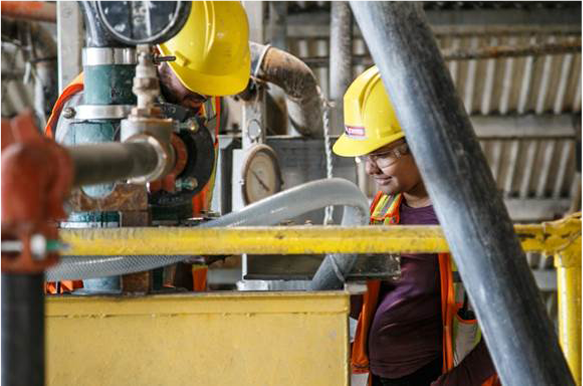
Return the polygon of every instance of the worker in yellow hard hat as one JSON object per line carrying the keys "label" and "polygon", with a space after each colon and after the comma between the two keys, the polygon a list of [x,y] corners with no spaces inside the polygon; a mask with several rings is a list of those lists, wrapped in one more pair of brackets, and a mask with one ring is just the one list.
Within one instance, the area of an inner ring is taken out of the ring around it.
{"label": "worker in yellow hard hat", "polygon": [[[171,39],[158,46],[160,53],[165,56],[174,56],[176,60],[162,63],[158,69],[160,81],[161,96],[166,101],[192,110],[205,120],[206,126],[211,130],[215,140],[215,151],[218,147],[218,135],[220,124],[221,96],[234,95],[244,90],[248,84],[250,72],[249,26],[245,10],[239,1],[193,1],[190,14],[183,28]],[[82,72],[72,83],[67,86],[58,99],[45,128],[46,135],[55,139],[64,138],[69,125],[68,119],[61,119],[61,114],[66,107],[82,104],[84,84]],[[193,211],[198,215],[209,210],[214,181],[214,177],[193,199]],[[80,282],[63,282],[58,286],[49,283],[48,292],[55,292],[57,286],[63,293],[81,286]]]}
{"label": "worker in yellow hard hat", "polygon": [[[363,297],[354,299],[352,316],[358,319],[351,360],[353,373],[369,373],[371,385],[492,385],[498,382],[490,355],[480,335],[473,310],[449,254],[401,254],[401,277],[392,281],[371,280],[367,282],[367,292]],[[434,225],[439,223],[394,108],[382,82],[377,66],[364,71],[349,87],[344,97],[345,132],[334,145],[333,150],[337,155],[356,158],[365,164],[366,173],[374,179],[380,189],[371,206],[370,223],[374,225]]]}

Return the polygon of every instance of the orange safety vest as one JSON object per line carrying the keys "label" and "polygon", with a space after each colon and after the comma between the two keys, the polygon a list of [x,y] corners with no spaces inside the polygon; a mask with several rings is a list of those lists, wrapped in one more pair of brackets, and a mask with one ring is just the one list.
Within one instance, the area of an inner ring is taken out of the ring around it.
{"label": "orange safety vest", "polygon": [[[453,369],[474,347],[479,342],[481,335],[476,320],[463,320],[457,315],[463,303],[463,297],[460,300],[460,294],[463,296],[463,284],[454,281],[455,264],[448,253],[439,253],[438,258],[439,263],[443,330],[443,372],[445,373]],[[364,295],[363,304],[359,317],[352,350],[351,363],[353,373],[362,374],[369,372],[368,343],[369,330],[373,320],[378,304],[381,280],[368,280],[367,285],[367,291]],[[370,208],[371,215],[370,220],[370,225],[385,225],[398,224],[400,220],[399,210],[402,199],[402,195],[389,196],[379,191],[373,201]],[[497,375],[484,382],[483,386],[497,384]]]}
{"label": "orange safety vest", "polygon": [[[209,183],[196,195],[192,198],[193,208],[193,214],[196,216],[209,210],[212,197],[212,188],[214,184],[218,154],[218,140],[220,125],[221,102],[220,97],[215,97],[209,99],[202,107],[201,112],[204,116],[210,119],[215,119],[215,140],[214,144],[215,152],[215,157],[214,168]],[[75,95],[84,90],[84,74],[80,73],[63,91],[57,100],[45,127],[45,135],[50,138],[54,139],[57,123],[63,109],[68,101]],[[71,291],[78,288],[83,288],[82,281],[60,281],[60,293]],[[200,270],[194,275],[195,288],[200,289],[206,286],[206,273]],[[45,283],[45,292],[53,294],[57,292],[57,288],[56,283]],[[205,282],[203,285],[198,282]]]}

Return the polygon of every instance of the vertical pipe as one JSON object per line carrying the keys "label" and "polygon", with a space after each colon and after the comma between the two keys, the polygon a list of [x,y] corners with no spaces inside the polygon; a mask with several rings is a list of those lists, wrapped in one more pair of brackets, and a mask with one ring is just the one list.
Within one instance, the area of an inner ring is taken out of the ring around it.
{"label": "vertical pipe", "polygon": [[330,98],[336,105],[333,111],[331,122],[331,135],[339,135],[344,131],[342,102],[344,94],[352,80],[352,15],[347,1],[332,1],[331,6],[330,45],[330,61],[329,65],[330,69],[329,75],[330,83]]}
{"label": "vertical pipe", "polygon": [[82,72],[82,56],[81,54],[84,42],[84,30],[81,12],[77,1],[62,1],[57,3],[57,27],[58,61],[58,71],[59,93],[61,93],[66,87],[78,74]]}
{"label": "vertical pipe", "polygon": [[2,341],[1,347],[2,355],[2,368],[1,382],[3,386],[12,386],[21,385],[40,386],[44,384],[44,299],[43,290],[44,274],[14,274],[2,273],[1,293],[2,323],[1,331]]}
{"label": "vertical pipe", "polygon": [[570,368],[575,378],[577,385],[582,385],[581,364],[581,292],[582,288],[581,283],[581,243],[579,238],[579,244],[575,243],[575,248],[571,247],[566,253],[556,255],[554,260],[557,273],[558,309],[559,335],[560,342]]}
{"label": "vertical pipe", "polygon": [[286,0],[281,2],[269,2],[270,17],[269,22],[270,44],[275,47],[285,51],[289,51],[287,45],[287,11],[288,3]]}
{"label": "vertical pipe", "polygon": [[407,2],[365,2],[351,1],[352,10],[394,104],[396,112],[410,144],[470,298],[475,307],[485,339],[503,385],[573,385],[574,382],[541,299],[508,213],[500,196],[468,116],[457,93],[420,4]]}

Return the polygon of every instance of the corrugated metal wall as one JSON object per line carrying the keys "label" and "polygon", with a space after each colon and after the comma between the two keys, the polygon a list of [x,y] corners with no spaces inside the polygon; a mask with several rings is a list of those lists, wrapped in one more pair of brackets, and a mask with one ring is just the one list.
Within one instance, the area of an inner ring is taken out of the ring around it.
{"label": "corrugated metal wall", "polygon": [[[581,114],[581,53],[565,54],[508,58],[448,61],[448,69],[470,116],[511,117],[533,115]],[[535,130],[528,136],[529,129],[525,128],[526,135],[519,137],[490,136],[482,131],[480,136],[484,135],[481,143],[501,193],[508,199],[528,200],[545,200],[546,217],[553,217],[568,209],[572,197],[580,184],[575,172],[575,130],[565,133],[565,127],[549,126],[543,138],[539,134],[540,130]],[[532,28],[436,27],[435,31],[439,46],[444,52],[500,46],[522,46],[546,43],[581,42],[581,30],[570,27],[559,28],[552,26]],[[302,58],[329,57],[329,37],[321,36],[323,28],[305,28],[306,36],[301,36],[301,29],[294,29],[294,35],[288,39],[288,50]],[[324,93],[329,94],[329,72],[327,67],[314,67]],[[356,33],[353,52],[355,56],[368,55],[365,43]],[[354,65],[354,75],[361,73],[366,67],[362,65]],[[374,183],[370,180],[368,193],[372,196],[375,190]],[[514,200],[516,208],[524,206]],[[557,136],[549,137],[556,128]],[[579,117],[575,115],[572,126]],[[521,213],[516,219],[524,219]]]}

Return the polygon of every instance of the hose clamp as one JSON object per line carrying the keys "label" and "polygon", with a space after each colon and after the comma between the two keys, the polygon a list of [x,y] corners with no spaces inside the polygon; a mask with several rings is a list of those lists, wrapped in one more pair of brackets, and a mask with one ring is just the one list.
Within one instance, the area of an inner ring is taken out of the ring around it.
{"label": "hose clamp", "polygon": [[131,113],[132,105],[80,105],[73,108],[75,112],[73,116],[74,120],[89,120],[112,119],[124,119]]}

